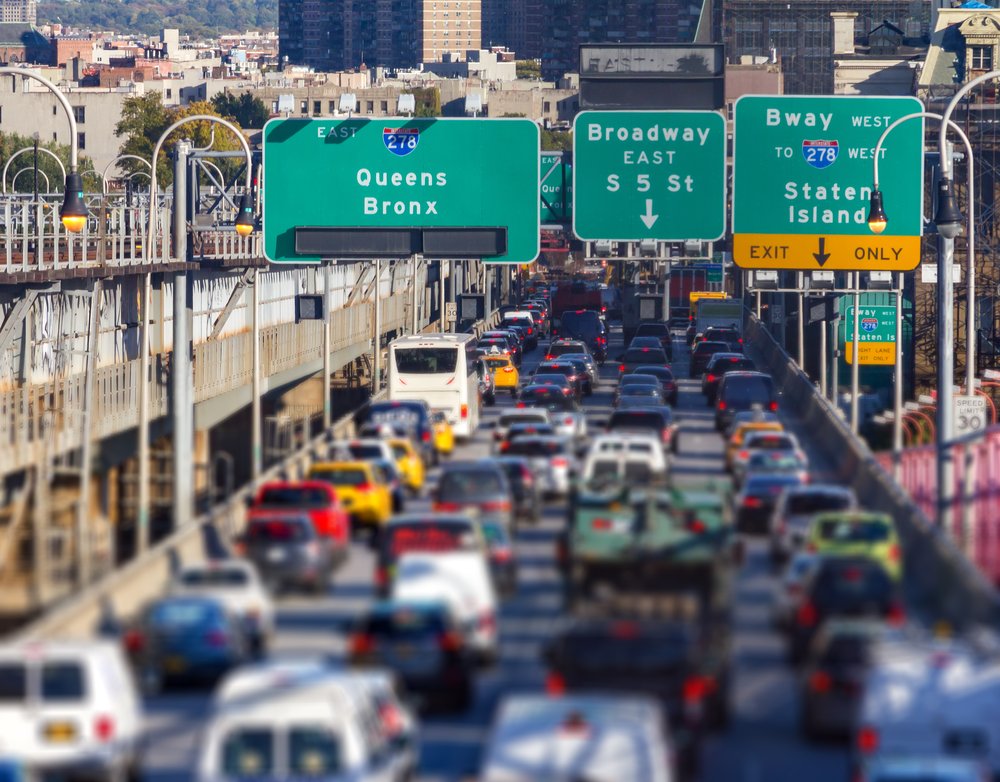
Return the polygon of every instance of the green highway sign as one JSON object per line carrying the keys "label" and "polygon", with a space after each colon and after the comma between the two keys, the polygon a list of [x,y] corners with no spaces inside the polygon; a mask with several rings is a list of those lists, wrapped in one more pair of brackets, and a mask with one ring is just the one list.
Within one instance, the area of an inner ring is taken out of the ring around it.
{"label": "green highway sign", "polygon": [[572,164],[569,154],[559,151],[547,151],[540,154],[540,219],[542,224],[569,223],[572,209]]}
{"label": "green highway sign", "polygon": [[[860,364],[874,364],[891,365],[895,363],[896,319],[896,308],[892,306],[861,304],[858,313],[858,346],[857,353]],[[847,305],[841,327],[845,344],[845,358],[848,364],[852,364],[855,351],[853,335],[854,323],[854,305]]]}
{"label": "green highway sign", "polygon": [[724,236],[726,221],[726,126],[721,114],[711,111],[581,111],[574,121],[573,180],[573,228],[580,240],[636,241],[646,239],[669,241],[699,240],[714,241]]}
{"label": "green highway sign", "polygon": [[539,254],[539,130],[536,122],[523,118],[416,119],[412,118],[272,119],[264,125],[262,197],[264,256],[273,263],[302,263],[323,260],[319,255],[296,252],[296,229],[362,229],[369,232],[385,229],[506,229],[506,251],[484,259],[493,262],[528,263]]}
{"label": "green highway sign", "polygon": [[889,224],[881,235],[873,233],[866,224],[873,181],[873,158],[880,135],[898,118],[924,110],[919,100],[910,97],[812,96],[746,96],[738,99],[734,108],[733,261],[743,268],[816,270],[901,271],[914,269],[919,263],[923,197],[923,120],[919,117],[898,125],[886,138],[879,153],[880,183]]}

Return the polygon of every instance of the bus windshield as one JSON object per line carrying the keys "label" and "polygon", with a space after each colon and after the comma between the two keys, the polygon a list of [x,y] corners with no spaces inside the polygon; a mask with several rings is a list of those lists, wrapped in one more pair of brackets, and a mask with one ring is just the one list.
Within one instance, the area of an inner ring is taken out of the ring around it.
{"label": "bus windshield", "polygon": [[458,350],[454,347],[415,347],[413,348],[397,348],[394,352],[395,356],[396,370],[401,374],[449,374],[455,372],[458,360]]}

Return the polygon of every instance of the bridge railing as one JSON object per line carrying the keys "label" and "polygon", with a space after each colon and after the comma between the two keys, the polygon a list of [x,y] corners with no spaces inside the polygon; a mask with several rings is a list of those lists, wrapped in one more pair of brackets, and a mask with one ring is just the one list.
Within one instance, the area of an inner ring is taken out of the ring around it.
{"label": "bridge railing", "polygon": [[894,518],[902,547],[904,578],[903,587],[909,605],[927,622],[946,621],[959,631],[981,626],[1000,631],[1000,596],[983,576],[955,546],[948,533],[937,529],[914,501],[896,482],[862,440],[854,435],[838,411],[820,394],[812,381],[782,349],[759,321],[750,315],[745,333],[747,345],[764,363],[763,369],[772,374],[782,391],[781,405],[799,418],[818,446],[835,460],[835,477],[853,488],[864,507],[889,514]]}

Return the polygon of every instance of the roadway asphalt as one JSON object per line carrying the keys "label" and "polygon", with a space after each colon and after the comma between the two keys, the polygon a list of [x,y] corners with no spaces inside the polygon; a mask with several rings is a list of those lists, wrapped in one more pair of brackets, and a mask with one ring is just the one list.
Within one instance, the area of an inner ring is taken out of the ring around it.
{"label": "roadway asphalt", "polygon": [[[730,729],[707,742],[703,762],[704,782],[761,782],[808,779],[812,782],[842,782],[848,778],[848,754],[845,746],[806,744],[797,731],[797,679],[786,663],[780,638],[770,625],[770,606],[774,580],[761,544],[753,542],[738,580],[735,609],[733,717]],[[544,681],[538,653],[563,608],[554,557],[555,534],[563,523],[564,505],[550,504],[540,525],[520,531],[516,543],[520,581],[518,593],[503,605],[499,624],[502,642],[501,657],[495,669],[480,676],[474,707],[463,716],[426,718],[422,724],[422,753],[418,780],[455,782],[475,778],[495,705],[502,694],[515,691],[540,691]],[[272,653],[344,655],[346,632],[359,612],[373,599],[373,559],[366,547],[356,546],[347,565],[338,573],[329,594],[323,598],[286,598],[279,602],[278,631]],[[199,737],[210,694],[176,691],[147,702],[147,752],[144,765],[145,778],[151,782],[182,782],[192,779]],[[680,339],[674,348],[681,395],[675,416],[680,424],[680,452],[674,462],[673,471],[682,482],[700,483],[712,477],[723,477],[722,444],[700,392],[699,381],[686,379],[688,359]],[[585,405],[590,420],[608,417],[616,370],[611,360],[602,370],[602,383]],[[453,458],[478,458],[489,454],[489,431],[480,430],[470,442],[459,447]],[[484,420],[492,419],[513,402],[502,394],[495,407],[484,410]],[[525,358],[522,374],[528,372],[544,351],[540,348]],[[823,473],[822,455],[814,452],[801,430],[803,444]],[[426,499],[412,500],[407,509],[427,508]],[[620,348],[620,332],[616,332],[617,344],[610,349],[613,356]]]}

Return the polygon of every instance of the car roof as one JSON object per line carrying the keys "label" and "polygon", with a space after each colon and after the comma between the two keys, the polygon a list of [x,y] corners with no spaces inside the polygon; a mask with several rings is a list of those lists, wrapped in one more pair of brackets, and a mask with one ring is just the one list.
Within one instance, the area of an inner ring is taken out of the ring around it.
{"label": "car roof", "polygon": [[317,462],[311,466],[311,470],[324,470],[347,469],[368,469],[370,465],[369,461],[353,460],[335,460],[331,461]]}
{"label": "car roof", "polygon": [[407,524],[428,524],[444,522],[476,524],[476,520],[463,513],[453,513],[434,511],[433,513],[429,511],[426,513],[412,513],[395,515],[386,523],[389,527]]}
{"label": "car roof", "polygon": [[[654,375],[637,372],[633,372],[622,376],[619,381],[621,385],[627,378],[634,382],[636,378],[641,380],[646,379],[653,381],[657,385],[659,385],[659,378]],[[641,384],[640,382],[635,384]]]}
{"label": "car roof", "polygon": [[894,519],[888,514],[863,510],[846,510],[844,511],[824,511],[817,514],[814,518],[814,522],[825,521],[870,522],[882,522],[890,526],[894,526]]}

